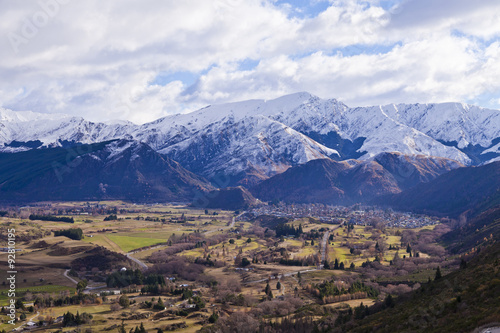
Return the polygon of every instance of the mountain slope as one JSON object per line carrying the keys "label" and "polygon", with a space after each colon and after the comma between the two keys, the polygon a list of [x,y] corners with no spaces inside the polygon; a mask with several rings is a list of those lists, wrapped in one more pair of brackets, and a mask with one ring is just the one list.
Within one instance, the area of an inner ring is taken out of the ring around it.
{"label": "mountain slope", "polygon": [[314,160],[302,165],[296,166],[257,185],[251,189],[252,193],[260,199],[270,201],[275,199],[293,202],[318,202],[332,204],[351,204],[355,202],[365,202],[375,197],[389,194],[398,193],[419,183],[429,181],[441,174],[461,166],[458,162],[441,158],[431,158],[423,156],[408,156],[397,153],[383,153],[368,161],[362,161],[352,160],[340,162],[336,162],[329,159]]}
{"label": "mountain slope", "polygon": [[198,192],[206,192],[214,188],[204,180],[184,169],[176,162],[158,154],[145,144],[126,140],[119,140],[90,145],[76,146],[68,149],[56,148],[29,151],[12,154],[0,154],[0,200],[22,202],[52,200],[87,200],[118,199],[140,201],[191,201]]}
{"label": "mountain slope", "polygon": [[351,108],[334,99],[325,100],[307,93],[297,93],[270,100],[254,100],[210,106],[191,113],[169,116],[140,126],[129,123],[118,123],[110,124],[89,122],[81,118],[62,115],[49,115],[0,109],[0,151],[8,152],[25,150],[42,146],[65,146],[75,143],[94,143],[114,139],[133,139],[146,143],[155,150],[178,161],[190,171],[213,180],[221,175],[230,176],[228,185],[239,184],[252,185],[294,166],[316,159],[331,158],[337,160],[356,159],[367,160],[383,152],[397,152],[407,155],[436,156],[455,160],[465,165],[476,165],[500,158],[500,111],[485,109],[459,103],[396,105]]}
{"label": "mountain slope", "polygon": [[428,183],[422,183],[404,192],[375,200],[374,203],[383,204],[390,203],[391,206],[399,209],[416,211],[456,217],[465,212],[483,211],[500,203],[500,160],[483,166],[475,167],[464,167],[453,170],[440,176],[433,181]]}
{"label": "mountain slope", "polygon": [[306,136],[280,123],[262,116],[248,117],[236,123],[232,118],[223,123],[217,123],[211,124],[188,136],[183,140],[158,151],[178,161],[189,170],[210,179],[221,174],[230,175],[229,184],[239,184],[252,185],[275,174],[282,172],[291,166],[301,164],[314,159],[332,157],[339,157],[337,152],[317,143]]}
{"label": "mountain slope", "polygon": [[500,239],[500,205],[491,208],[468,220],[462,219],[454,230],[442,236],[442,240],[448,245],[449,250],[455,253],[462,253],[468,251],[477,246],[483,246],[489,242]]}
{"label": "mountain slope", "polygon": [[383,153],[372,158],[386,170],[393,175],[397,182],[399,187],[404,190],[412,187],[420,183],[428,183],[440,175],[446,173],[463,165],[453,160],[444,158],[435,158],[422,155],[405,155],[398,153]]}
{"label": "mountain slope", "polygon": [[369,316],[361,321],[350,323],[338,331],[359,333],[366,332],[423,332],[427,333],[440,332],[471,332],[482,326],[496,327],[500,319],[500,243],[497,243],[482,249],[480,253],[467,263],[467,267],[451,273],[436,281],[425,284],[417,290],[397,301],[395,306]]}
{"label": "mountain slope", "polygon": [[193,206],[201,208],[215,208],[229,210],[234,210],[247,209],[257,204],[258,202],[247,189],[240,186],[238,187],[231,187],[212,191],[194,201]]}
{"label": "mountain slope", "polygon": [[348,199],[343,189],[340,188],[337,182],[339,174],[352,167],[346,162],[336,162],[329,159],[318,159],[299,166],[293,167],[281,174],[275,176],[251,188],[251,192],[257,197],[262,200],[271,201],[276,199],[284,201],[297,202],[319,202],[323,203],[340,202],[338,203],[346,202]]}

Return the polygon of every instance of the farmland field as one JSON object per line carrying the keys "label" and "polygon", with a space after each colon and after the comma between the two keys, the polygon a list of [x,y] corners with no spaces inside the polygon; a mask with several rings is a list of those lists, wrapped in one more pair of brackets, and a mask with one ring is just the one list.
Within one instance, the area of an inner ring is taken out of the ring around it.
{"label": "farmland field", "polygon": [[[192,209],[186,206],[172,205],[135,205],[117,201],[102,203],[69,203],[49,205],[48,211],[60,210],[85,209],[90,211],[88,215],[75,215],[75,223],[40,221],[27,221],[22,217],[0,218],[0,223],[15,228],[23,235],[33,235],[35,239],[24,242],[16,260],[19,266],[18,297],[23,299],[28,290],[32,293],[56,298],[68,293],[73,297],[84,297],[74,289],[79,281],[89,281],[86,296],[102,288],[126,291],[130,301],[129,307],[117,307],[118,295],[88,298],[80,305],[68,305],[40,308],[40,318],[56,317],[68,312],[86,312],[94,316],[91,324],[80,327],[96,332],[117,330],[123,322],[127,332],[142,323],[149,332],[156,332],[158,328],[186,332],[195,332],[208,323],[208,317],[215,312],[224,318],[230,317],[233,312],[251,313],[267,306],[283,295],[285,302],[296,296],[305,307],[314,305],[322,307],[326,312],[372,304],[384,296],[358,299],[319,298],[315,291],[328,281],[348,285],[358,280],[370,281],[370,286],[379,284],[382,291],[385,285],[423,283],[435,274],[433,267],[403,257],[404,250],[399,251],[400,260],[398,268],[390,264],[397,250],[388,250],[389,245],[400,247],[402,229],[379,230],[369,226],[356,225],[352,230],[347,225],[331,224],[312,218],[289,219],[289,223],[296,228],[302,224],[302,233],[276,236],[275,226],[263,227],[250,219],[230,224],[237,214],[228,211]],[[146,267],[161,274],[168,282],[157,292],[140,294],[141,282],[129,284],[132,276],[143,283],[148,272]],[[57,230],[80,228],[84,236],[83,240],[73,240],[64,236],[54,237],[52,231]],[[186,296],[181,287],[194,291],[205,302],[205,308],[184,311],[186,305],[194,302],[195,296]],[[327,265],[320,266],[323,235],[329,230]],[[160,297],[170,305],[165,311],[159,311],[146,304],[155,302]],[[70,332],[71,328],[62,328],[60,324],[53,324],[47,332]],[[0,305],[8,303],[4,287],[0,292]],[[283,317],[274,313],[265,317],[280,322]],[[334,269],[335,258],[344,264],[342,269]],[[439,259],[425,254],[425,262]],[[264,293],[267,282],[273,297]],[[23,208],[21,216],[28,216],[29,208]],[[409,273],[399,267],[406,267],[415,268]],[[6,254],[0,254],[0,261],[6,261]],[[128,258],[122,255],[133,251]]]}
{"label": "farmland field", "polygon": [[152,238],[138,237],[128,236],[116,235],[107,235],[107,237],[121,248],[125,252],[129,252],[136,249],[157,244],[162,243],[167,241],[163,238]]}

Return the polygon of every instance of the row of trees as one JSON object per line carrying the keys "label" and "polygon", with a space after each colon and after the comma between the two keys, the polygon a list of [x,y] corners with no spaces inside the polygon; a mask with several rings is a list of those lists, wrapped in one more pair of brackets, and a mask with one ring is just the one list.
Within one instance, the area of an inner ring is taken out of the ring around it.
{"label": "row of trees", "polygon": [[59,217],[51,215],[42,215],[32,214],[28,216],[30,220],[37,220],[46,221],[61,222],[74,223],[74,221],[73,217]]}
{"label": "row of trees", "polygon": [[152,273],[145,275],[138,269],[135,270],[117,271],[113,273],[107,277],[106,282],[108,287],[117,287],[121,288],[126,287],[133,284],[138,285],[165,285],[166,283],[165,279],[163,275],[159,274]]}
{"label": "row of trees", "polygon": [[278,225],[275,228],[276,235],[277,237],[291,235],[297,237],[304,233],[303,232],[302,225],[300,224],[298,228],[296,228],[292,225],[291,225],[283,223]]}
{"label": "row of trees", "polygon": [[93,317],[92,315],[87,313],[83,313],[80,315],[78,311],[77,311],[76,315],[68,311],[68,312],[63,315],[63,319],[62,323],[63,327],[70,326],[77,326],[83,324],[89,323],[92,319]]}
{"label": "row of trees", "polygon": [[70,229],[54,231],[54,236],[65,236],[71,239],[75,240],[79,240],[83,239],[83,232],[81,228],[70,228]]}

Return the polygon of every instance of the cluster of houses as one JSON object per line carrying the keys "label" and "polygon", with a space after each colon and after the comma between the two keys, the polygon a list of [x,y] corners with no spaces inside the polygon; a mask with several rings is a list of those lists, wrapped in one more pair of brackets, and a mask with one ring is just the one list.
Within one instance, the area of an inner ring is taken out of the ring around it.
{"label": "cluster of houses", "polygon": [[352,223],[358,225],[368,225],[372,224],[374,220],[381,221],[388,227],[407,228],[418,228],[438,224],[439,219],[419,214],[395,212],[390,209],[385,210],[357,205],[350,207],[325,205],[323,204],[290,204],[280,203],[277,205],[261,206],[250,211],[249,213],[255,216],[266,215],[295,219],[299,218],[312,217],[317,219],[325,223],[336,224],[340,224],[344,222]]}

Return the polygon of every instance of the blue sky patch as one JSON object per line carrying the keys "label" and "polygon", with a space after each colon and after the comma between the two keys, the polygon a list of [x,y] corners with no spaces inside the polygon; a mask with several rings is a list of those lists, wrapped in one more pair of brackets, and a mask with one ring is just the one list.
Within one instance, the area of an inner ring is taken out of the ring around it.
{"label": "blue sky patch", "polygon": [[306,17],[314,17],[318,16],[321,12],[325,11],[330,5],[329,1],[323,0],[310,1],[304,0],[279,0],[275,2],[276,6],[291,5],[292,9],[290,13],[291,17],[305,18]]}
{"label": "blue sky patch", "polygon": [[260,61],[261,60],[257,60],[246,58],[248,59],[245,59],[239,63],[239,70],[246,71],[252,70],[256,68],[259,65]]}
{"label": "blue sky patch", "polygon": [[328,55],[335,55],[341,53],[343,57],[348,57],[360,55],[364,54],[365,55],[386,54],[393,50],[396,46],[400,46],[402,45],[401,41],[396,43],[394,43],[387,45],[382,44],[370,45],[364,45],[358,44],[350,45],[345,47],[332,49],[332,50],[328,52]]}
{"label": "blue sky patch", "polygon": [[158,74],[154,80],[149,85],[157,85],[164,86],[171,82],[176,81],[181,81],[185,85],[189,86],[196,82],[200,75],[199,74],[187,71],[179,71],[181,72],[169,73],[162,73]]}

